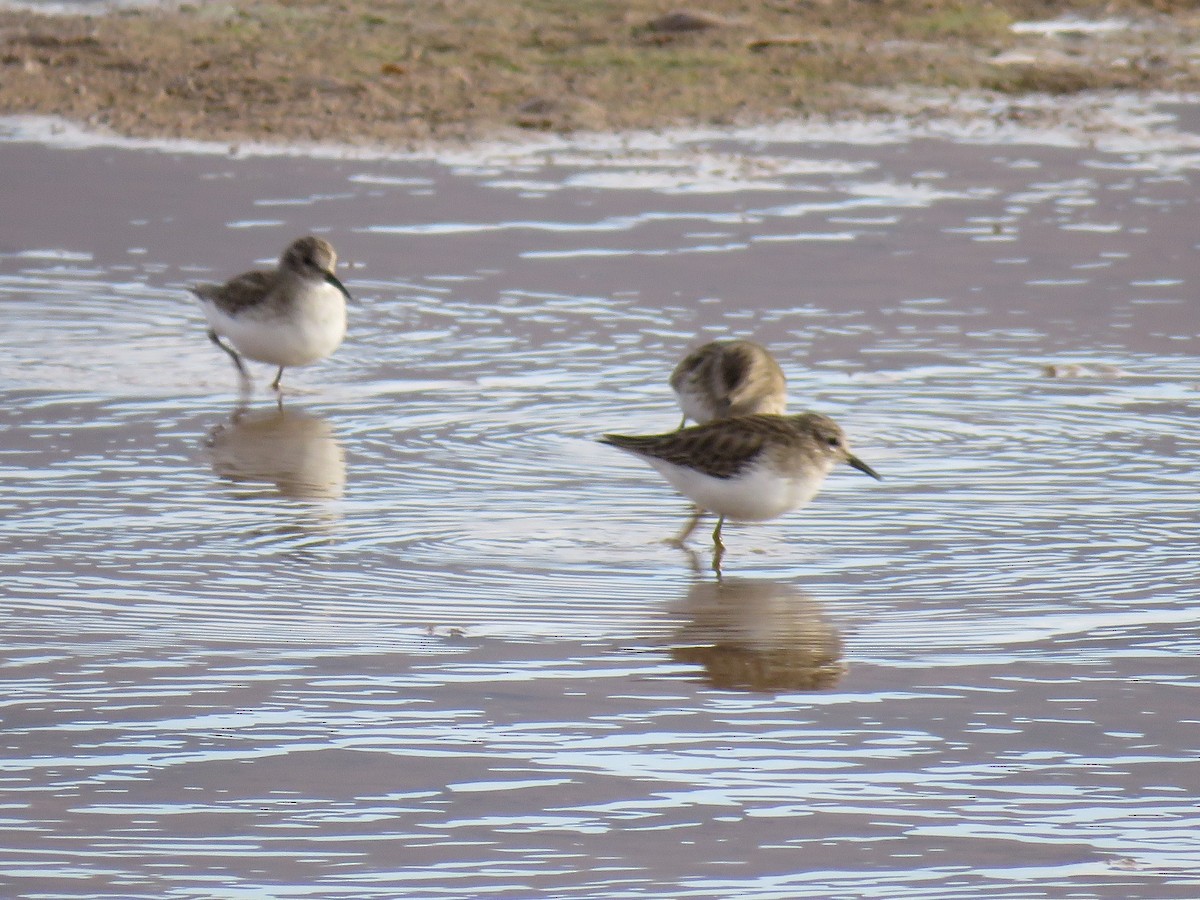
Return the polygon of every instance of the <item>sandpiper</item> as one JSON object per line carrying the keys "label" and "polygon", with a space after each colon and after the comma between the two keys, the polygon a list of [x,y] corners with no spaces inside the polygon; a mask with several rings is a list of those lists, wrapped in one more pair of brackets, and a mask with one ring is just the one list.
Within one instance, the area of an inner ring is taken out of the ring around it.
{"label": "sandpiper", "polygon": [[782,415],[786,409],[786,390],[785,377],[779,365],[767,349],[751,341],[741,339],[710,342],[690,353],[677,365],[670,378],[670,384],[677,396],[683,412],[682,429],[689,418],[699,425],[713,420],[760,413]]}
{"label": "sandpiper", "polygon": [[[796,415],[761,414],[718,420],[660,435],[640,436],[604,435],[602,442],[640,456],[681,492],[702,508],[719,516],[712,536],[718,556],[724,550],[720,533],[726,517],[738,521],[765,521],[807,505],[817,494],[826,476],[839,463],[845,463],[875,478],[881,476],[851,452],[842,429],[829,417],[810,411]],[[696,518],[674,541],[682,545],[696,525]]]}
{"label": "sandpiper", "polygon": [[[294,240],[282,254],[277,270],[245,272],[222,284],[200,284],[192,290],[200,300],[207,320],[209,338],[230,356],[245,383],[249,379],[240,355],[279,367],[271,387],[278,392],[284,368],[308,364],[333,354],[344,338],[347,323],[346,302],[351,297],[334,272],[337,256],[332,246],[324,239],[311,235]],[[226,337],[232,347],[221,341]]]}

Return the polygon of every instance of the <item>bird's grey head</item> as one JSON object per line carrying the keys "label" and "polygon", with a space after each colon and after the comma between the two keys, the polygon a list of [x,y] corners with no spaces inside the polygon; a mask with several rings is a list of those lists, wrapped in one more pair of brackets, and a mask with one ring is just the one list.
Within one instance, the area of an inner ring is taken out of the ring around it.
{"label": "bird's grey head", "polygon": [[829,468],[839,462],[845,463],[878,480],[882,479],[874,470],[851,452],[848,440],[840,426],[827,416],[815,413],[806,413],[796,417],[811,436],[818,452],[824,455],[830,464]]}
{"label": "bird's grey head", "polygon": [[334,273],[337,261],[337,254],[329,242],[319,237],[310,235],[295,240],[285,251],[280,262],[281,268],[315,280],[322,280],[336,287],[349,300],[350,294]]}
{"label": "bird's grey head", "polygon": [[294,240],[285,251],[281,260],[281,267],[316,278],[322,278],[327,273],[333,272],[336,265],[337,256],[332,246],[324,239],[310,235]]}

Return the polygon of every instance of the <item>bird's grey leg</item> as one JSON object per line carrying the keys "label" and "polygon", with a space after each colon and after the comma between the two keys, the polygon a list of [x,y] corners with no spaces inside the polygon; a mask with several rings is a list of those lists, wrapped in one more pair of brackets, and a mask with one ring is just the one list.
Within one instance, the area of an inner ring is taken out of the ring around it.
{"label": "bird's grey leg", "polygon": [[271,383],[270,387],[277,392],[281,390],[280,385],[282,376],[284,371],[284,367],[280,366],[275,378]]}
{"label": "bird's grey leg", "polygon": [[210,340],[217,346],[228,354],[234,363],[243,381],[248,380],[249,376],[241,359],[237,352],[227,345],[222,342],[216,332],[210,329],[207,333]]}
{"label": "bird's grey leg", "polygon": [[696,551],[690,548],[684,547],[679,547],[687,555],[689,567],[693,576],[699,578],[703,575],[700,563],[700,558]]}
{"label": "bird's grey leg", "polygon": [[686,426],[687,422],[687,417],[685,413],[676,431],[681,430]]}
{"label": "bird's grey leg", "polygon": [[687,539],[697,526],[705,511],[698,506],[694,508],[691,517],[683,529],[676,537],[668,539],[666,542],[672,546],[683,547]]}

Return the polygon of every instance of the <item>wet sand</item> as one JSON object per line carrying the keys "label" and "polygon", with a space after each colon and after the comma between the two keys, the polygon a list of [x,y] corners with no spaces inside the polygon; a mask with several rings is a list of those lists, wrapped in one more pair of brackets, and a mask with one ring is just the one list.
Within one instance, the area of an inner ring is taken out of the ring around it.
{"label": "wet sand", "polygon": [[[1105,136],[1000,129],[945,137],[745,132],[517,148],[493,145],[413,159],[264,157],[0,142],[0,168],[24,216],[0,219],[0,400],[6,415],[0,467],[4,727],[0,741],[0,886],[11,896],[531,897],[1185,897],[1200,888],[1194,797],[1198,564],[1194,552],[1196,352],[1196,108]],[[601,431],[670,429],[678,418],[664,378],[689,345],[733,332],[767,343],[784,364],[795,406],[832,413],[885,481],[835,475],[811,508],[771,524],[727,527],[724,579],[714,579],[701,541],[694,557],[664,545],[688,509],[649,469],[593,442]],[[329,362],[296,372],[281,415],[266,392],[264,366],[249,410],[238,410],[233,369],[207,341],[185,286],[244,269],[310,229],[329,237],[346,261],[342,276],[358,300],[347,342]]]}

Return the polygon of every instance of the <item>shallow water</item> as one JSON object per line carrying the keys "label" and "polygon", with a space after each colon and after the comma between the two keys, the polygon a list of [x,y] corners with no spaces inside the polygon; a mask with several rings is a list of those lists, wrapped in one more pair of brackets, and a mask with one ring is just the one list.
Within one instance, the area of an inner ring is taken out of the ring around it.
{"label": "shallow water", "polygon": [[[686,142],[447,153],[437,159],[305,159],[0,142],[0,176],[12,215],[0,217],[0,481],[3,653],[0,749],[0,888],[21,897],[1187,897],[1200,893],[1196,655],[1200,650],[1196,511],[1197,287],[1196,110],[1181,107],[1162,141],[1059,142],[1018,131],[950,139],[802,140],[708,135]],[[649,468],[593,442],[600,432],[668,430],[678,419],[664,376],[689,345],[733,333],[761,339],[782,359],[794,405],[835,415],[884,482],[838,471],[811,508],[770,524],[727,526],[724,578],[714,579],[701,538],[691,555],[664,545],[688,509]],[[239,409],[229,360],[208,343],[185,287],[270,260],[299,232],[325,233],[343,255],[342,278],[358,299],[347,342],[330,362],[288,373],[282,412],[267,395],[265,366],[248,409]]]}

